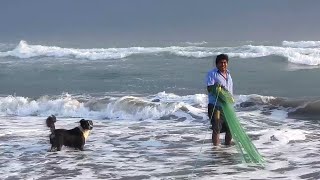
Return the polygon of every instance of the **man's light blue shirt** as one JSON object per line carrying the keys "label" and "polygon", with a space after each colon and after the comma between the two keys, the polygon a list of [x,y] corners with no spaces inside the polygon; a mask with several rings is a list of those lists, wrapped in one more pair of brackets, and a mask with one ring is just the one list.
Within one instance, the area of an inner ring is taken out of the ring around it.
{"label": "man's light blue shirt", "polygon": [[[221,85],[226,89],[232,94],[233,94],[233,83],[229,70],[227,70],[227,77],[225,78],[217,68],[215,68],[213,69],[207,73],[206,79],[206,83],[208,87],[209,86],[216,84],[214,83],[217,83]],[[216,100],[216,96],[213,94],[212,93],[208,93],[208,103],[213,104],[215,104]],[[219,106],[219,102],[218,101],[216,105]]]}

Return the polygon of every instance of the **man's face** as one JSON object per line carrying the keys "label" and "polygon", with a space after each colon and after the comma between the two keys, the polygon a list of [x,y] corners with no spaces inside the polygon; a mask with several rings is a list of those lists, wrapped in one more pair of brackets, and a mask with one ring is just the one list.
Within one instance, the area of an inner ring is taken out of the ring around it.
{"label": "man's face", "polygon": [[226,59],[222,59],[224,60],[220,60],[216,65],[219,70],[219,71],[224,72],[228,71],[227,70],[228,63]]}

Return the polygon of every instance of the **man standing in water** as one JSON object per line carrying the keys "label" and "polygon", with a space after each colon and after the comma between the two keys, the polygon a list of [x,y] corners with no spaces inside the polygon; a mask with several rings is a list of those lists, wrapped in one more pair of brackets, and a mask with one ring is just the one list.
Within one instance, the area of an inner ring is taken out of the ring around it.
{"label": "man standing in water", "polygon": [[208,95],[208,115],[211,121],[212,137],[212,141],[214,146],[218,146],[220,143],[220,133],[225,133],[225,145],[230,145],[232,138],[232,136],[227,123],[224,116],[222,109],[219,102],[213,89],[213,85],[217,84],[220,85],[227,90],[233,95],[233,84],[231,76],[229,70],[227,69],[228,65],[229,57],[225,54],[221,54],[216,57],[216,62],[215,60],[216,67],[207,73],[206,79]]}

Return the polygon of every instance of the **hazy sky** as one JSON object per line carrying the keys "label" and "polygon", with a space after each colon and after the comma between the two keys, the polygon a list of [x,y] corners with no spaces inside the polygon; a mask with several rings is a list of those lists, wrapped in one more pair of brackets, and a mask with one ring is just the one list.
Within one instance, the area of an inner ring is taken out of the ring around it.
{"label": "hazy sky", "polygon": [[29,40],[36,39],[77,40],[89,40],[136,41],[197,41],[234,40],[319,40],[320,30],[320,0],[242,0],[223,0],[219,1],[211,0],[115,0],[54,0],[50,1],[42,0],[5,0],[0,2],[0,42],[9,40],[13,41],[23,39]]}

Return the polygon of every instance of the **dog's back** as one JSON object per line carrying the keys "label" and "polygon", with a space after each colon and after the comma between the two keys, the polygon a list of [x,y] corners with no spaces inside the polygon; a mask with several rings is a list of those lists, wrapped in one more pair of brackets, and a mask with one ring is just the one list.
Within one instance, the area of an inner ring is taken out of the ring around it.
{"label": "dog's back", "polygon": [[64,129],[55,129],[54,131],[55,137],[54,144],[56,144],[56,146],[60,146],[62,145],[76,148],[77,149],[83,150],[83,147],[85,143],[85,139],[82,132],[78,127],[68,130]]}
{"label": "dog's back", "polygon": [[56,118],[53,114],[47,118],[46,123],[48,127],[49,127],[51,132],[50,136],[51,150],[52,152],[55,148],[58,151],[60,151],[63,145],[66,146],[72,147],[76,149],[83,150],[84,145],[87,138],[91,129],[93,128],[93,124],[91,120],[87,120],[81,119],[80,122],[80,126],[69,130],[63,129],[55,129],[55,125],[53,124],[56,122]]}

